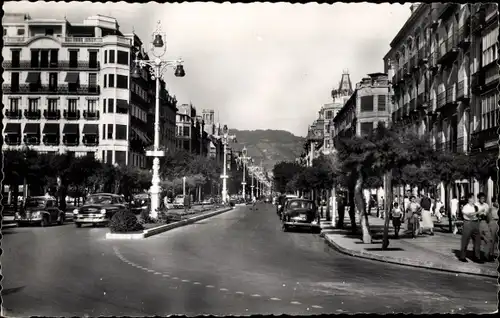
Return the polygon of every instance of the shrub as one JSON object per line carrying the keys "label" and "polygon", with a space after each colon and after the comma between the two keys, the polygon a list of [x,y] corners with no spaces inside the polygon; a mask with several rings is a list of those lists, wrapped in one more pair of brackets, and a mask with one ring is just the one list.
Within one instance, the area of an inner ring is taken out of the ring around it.
{"label": "shrub", "polygon": [[138,231],[142,230],[144,228],[138,221],[136,216],[130,211],[126,210],[124,211],[120,211],[114,214],[110,221],[109,227],[113,233],[118,233]]}

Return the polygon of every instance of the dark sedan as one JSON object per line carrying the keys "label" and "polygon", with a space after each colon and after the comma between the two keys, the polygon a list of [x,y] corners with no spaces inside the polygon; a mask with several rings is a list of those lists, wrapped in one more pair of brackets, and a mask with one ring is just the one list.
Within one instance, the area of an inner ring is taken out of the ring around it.
{"label": "dark sedan", "polygon": [[290,199],[285,202],[283,210],[282,217],[282,227],[283,231],[287,231],[291,228],[296,228],[309,229],[314,232],[321,232],[320,221],[320,216],[318,210],[316,206],[312,200],[302,199]]}
{"label": "dark sedan", "polygon": [[123,197],[119,195],[106,193],[101,193],[99,194],[95,194],[89,195],[84,205],[81,207],[73,211],[75,226],[79,228],[84,224],[101,225],[107,225],[111,219],[111,218],[116,212],[128,209],[125,201]]}

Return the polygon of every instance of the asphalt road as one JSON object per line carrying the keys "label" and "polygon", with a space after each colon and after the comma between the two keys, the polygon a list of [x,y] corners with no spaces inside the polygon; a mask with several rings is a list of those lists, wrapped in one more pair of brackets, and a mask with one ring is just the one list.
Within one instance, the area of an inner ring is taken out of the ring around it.
{"label": "asphalt road", "polygon": [[5,314],[11,316],[98,316],[102,315],[131,316],[182,314],[189,315],[211,314],[218,315],[354,313],[361,312],[387,313],[398,312],[425,313],[477,313],[494,312],[497,304],[495,279],[444,273],[387,264],[349,257],[331,250],[317,234],[305,233],[285,233],[280,230],[279,221],[272,206],[260,204],[258,210],[252,210],[248,207],[238,207],[232,211],[140,241],[111,241],[103,239],[107,229],[88,227],[77,229],[71,224],[42,228],[12,228],[5,231],[2,244],[3,296]]}

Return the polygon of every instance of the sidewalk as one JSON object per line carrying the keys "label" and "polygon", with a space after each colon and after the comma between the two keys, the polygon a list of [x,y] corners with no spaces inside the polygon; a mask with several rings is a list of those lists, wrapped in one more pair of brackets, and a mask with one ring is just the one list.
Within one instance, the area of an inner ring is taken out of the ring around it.
{"label": "sidewalk", "polygon": [[[475,263],[470,260],[472,256],[472,242],[470,243],[467,255],[469,262],[463,263],[457,259],[460,247],[460,236],[442,232],[435,228],[435,236],[423,235],[413,239],[404,234],[404,230],[401,230],[399,239],[393,239],[394,231],[391,223],[389,230],[389,239],[390,243],[388,249],[382,251],[382,240],[384,220],[371,216],[369,220],[373,244],[364,244],[361,239],[361,233],[353,236],[350,231],[350,221],[347,215],[344,222],[346,229],[336,229],[327,223],[322,224],[322,235],[328,244],[341,252],[352,256],[371,259],[385,262],[452,272],[487,276],[498,277],[497,262],[490,262],[482,264]],[[359,227],[358,217],[355,218]]]}

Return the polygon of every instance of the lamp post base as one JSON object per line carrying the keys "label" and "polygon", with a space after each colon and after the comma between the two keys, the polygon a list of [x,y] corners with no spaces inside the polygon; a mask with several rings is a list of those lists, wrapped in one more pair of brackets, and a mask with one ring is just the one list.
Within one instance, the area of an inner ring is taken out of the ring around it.
{"label": "lamp post base", "polygon": [[152,186],[150,187],[151,203],[151,207],[150,216],[153,220],[158,218],[158,212],[160,204],[160,200],[161,186],[160,188],[159,163],[160,159],[156,156],[153,160],[153,169]]}

